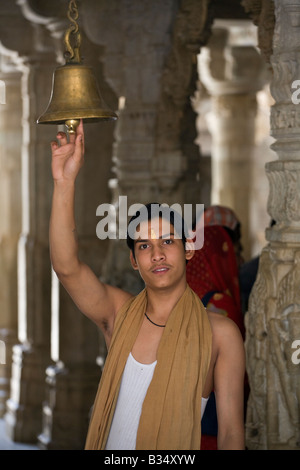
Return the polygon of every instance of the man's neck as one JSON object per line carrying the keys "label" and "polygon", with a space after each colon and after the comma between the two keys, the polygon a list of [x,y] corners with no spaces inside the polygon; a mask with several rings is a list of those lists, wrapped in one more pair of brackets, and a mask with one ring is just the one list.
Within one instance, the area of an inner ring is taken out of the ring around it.
{"label": "man's neck", "polygon": [[147,295],[147,313],[151,314],[161,321],[166,322],[170,314],[177,303],[186,290],[187,284],[186,282],[179,287],[171,289],[171,288],[156,290],[151,289],[146,287]]}

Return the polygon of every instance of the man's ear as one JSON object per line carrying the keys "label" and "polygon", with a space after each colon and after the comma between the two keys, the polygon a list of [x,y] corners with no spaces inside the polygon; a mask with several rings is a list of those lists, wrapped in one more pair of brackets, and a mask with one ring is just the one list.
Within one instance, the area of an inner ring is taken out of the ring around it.
{"label": "man's ear", "polygon": [[134,270],[138,270],[138,266],[136,261],[131,250],[130,251],[130,261],[132,266]]}
{"label": "man's ear", "polygon": [[186,260],[189,260],[193,258],[195,251],[194,244],[192,239],[186,239],[185,246],[185,254]]}

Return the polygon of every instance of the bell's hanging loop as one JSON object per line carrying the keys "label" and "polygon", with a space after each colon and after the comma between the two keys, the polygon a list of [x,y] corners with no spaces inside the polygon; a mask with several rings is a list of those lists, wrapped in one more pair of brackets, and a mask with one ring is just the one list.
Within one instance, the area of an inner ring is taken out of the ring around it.
{"label": "bell's hanging loop", "polygon": [[109,121],[117,119],[117,115],[108,108],[104,102],[100,93],[95,75],[92,68],[87,66],[82,65],[80,54],[81,37],[77,21],[79,16],[77,6],[75,0],[71,0],[69,6],[68,17],[71,23],[71,25],[65,33],[64,38],[66,64],[57,68],[53,75],[51,95],[47,109],[37,120],[37,124],[65,124],[69,134],[75,133],[81,119],[85,122],[90,122]]}

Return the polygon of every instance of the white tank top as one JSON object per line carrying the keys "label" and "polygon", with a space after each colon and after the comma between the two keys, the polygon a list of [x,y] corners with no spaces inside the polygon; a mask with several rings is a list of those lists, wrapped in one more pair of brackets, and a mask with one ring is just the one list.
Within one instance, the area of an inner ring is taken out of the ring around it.
{"label": "white tank top", "polygon": [[[136,439],[138,427],[144,399],[153,376],[154,371],[157,361],[150,364],[142,364],[135,360],[131,353],[130,353],[125,366],[121,382],[120,389],[108,439],[106,445],[106,450],[135,450],[136,446]],[[201,418],[202,418],[208,398],[202,398],[202,403]]]}

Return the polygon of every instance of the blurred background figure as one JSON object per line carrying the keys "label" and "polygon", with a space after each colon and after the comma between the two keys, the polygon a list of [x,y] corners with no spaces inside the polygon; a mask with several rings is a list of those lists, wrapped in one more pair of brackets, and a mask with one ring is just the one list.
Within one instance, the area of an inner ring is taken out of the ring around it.
{"label": "blurred background figure", "polygon": [[188,262],[187,269],[187,280],[190,286],[198,295],[206,307],[211,310],[229,317],[238,325],[244,336],[244,319],[242,313],[241,306],[239,282],[239,271],[234,246],[230,237],[225,229],[220,226],[206,226],[204,229],[204,245],[200,250],[196,250],[193,258]]}
{"label": "blurred background figure", "polygon": [[239,273],[239,283],[240,299],[243,316],[247,312],[249,297],[257,275],[259,260],[259,256],[256,256],[246,262],[243,257],[243,248],[241,240],[242,238],[242,229],[240,221],[233,210],[225,206],[217,205],[212,205],[205,210],[204,215],[204,226],[222,226],[227,232],[231,238],[236,256]]}
{"label": "blurred background figure", "polygon": [[[190,286],[197,294],[208,309],[217,313],[227,316],[235,322],[239,328],[244,339],[245,336],[244,321],[241,298],[239,277],[240,269],[243,264],[241,237],[241,224],[233,211],[227,207],[219,206],[212,206],[204,211],[204,243],[202,248],[196,251],[194,256],[187,264],[187,281]],[[217,418],[214,393],[212,392],[202,419],[202,439],[201,448],[211,450],[217,449]],[[248,394],[248,386],[245,384],[245,401]]]}
{"label": "blurred background figure", "polygon": [[204,226],[222,226],[226,230],[230,237],[232,241],[237,260],[238,267],[240,268],[244,263],[244,259],[242,254],[243,248],[241,241],[241,225],[240,221],[233,210],[228,207],[219,205],[213,205],[204,210]]}

